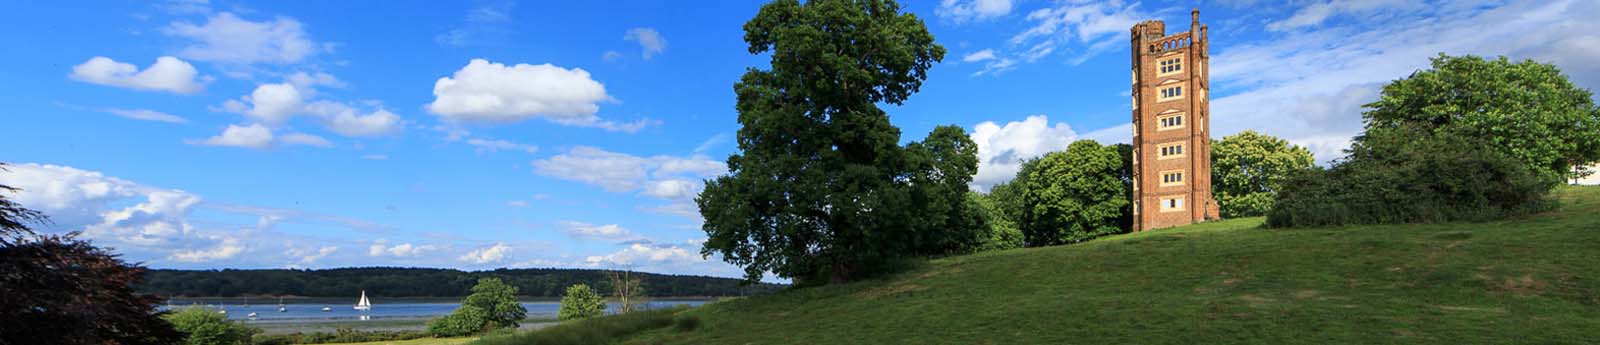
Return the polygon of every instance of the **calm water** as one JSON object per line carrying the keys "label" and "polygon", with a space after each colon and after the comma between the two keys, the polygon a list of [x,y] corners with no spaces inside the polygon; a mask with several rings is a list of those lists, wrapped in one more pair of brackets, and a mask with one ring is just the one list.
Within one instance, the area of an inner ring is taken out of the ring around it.
{"label": "calm water", "polygon": [[[286,303],[286,311],[279,313],[275,301],[267,301],[268,304],[253,304],[247,307],[236,303],[207,305],[202,302],[173,300],[172,305],[175,309],[193,304],[215,310],[226,310],[229,319],[249,319],[248,314],[254,312],[258,321],[323,320],[353,320],[407,318],[430,318],[448,314],[458,307],[459,303],[432,302],[396,303],[384,303],[376,299],[370,311],[355,311],[351,303],[335,304],[313,303]],[[558,315],[559,301],[538,301],[521,303],[527,309],[529,318],[554,318]],[[705,300],[652,300],[645,307],[649,309],[668,308],[682,305],[697,306],[709,302]],[[612,313],[618,308],[619,304],[611,303],[608,308]],[[330,307],[331,311],[323,312],[322,307]]]}

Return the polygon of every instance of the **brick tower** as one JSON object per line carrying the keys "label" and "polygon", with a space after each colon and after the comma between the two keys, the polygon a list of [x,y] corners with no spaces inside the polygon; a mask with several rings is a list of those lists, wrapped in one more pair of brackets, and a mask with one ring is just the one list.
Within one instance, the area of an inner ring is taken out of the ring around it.
{"label": "brick tower", "polygon": [[1209,58],[1206,28],[1198,22],[1199,10],[1191,11],[1191,25],[1189,31],[1167,35],[1163,21],[1154,20],[1138,23],[1131,30],[1132,61],[1133,187],[1134,232],[1188,224],[1216,218],[1219,213],[1211,188],[1208,83],[1207,67]]}

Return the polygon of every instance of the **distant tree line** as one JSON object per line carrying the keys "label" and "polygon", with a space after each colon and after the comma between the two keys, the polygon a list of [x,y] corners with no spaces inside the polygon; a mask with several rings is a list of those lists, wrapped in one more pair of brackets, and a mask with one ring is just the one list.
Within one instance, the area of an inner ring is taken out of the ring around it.
{"label": "distant tree line", "polygon": [[[525,297],[561,297],[568,285],[585,284],[604,290],[611,289],[606,270],[572,269],[502,269],[470,272],[451,269],[370,267],[310,270],[280,269],[243,270],[237,269],[211,270],[184,270],[156,269],[148,270],[143,283],[135,286],[139,292],[165,296],[213,297],[268,296],[343,297],[353,296],[364,290],[372,297],[457,297],[469,294],[472,286],[482,278],[497,278],[514,287]],[[636,273],[649,288],[649,296],[736,296],[766,293],[782,289],[782,284],[754,284],[741,287],[740,280],[714,277]]]}

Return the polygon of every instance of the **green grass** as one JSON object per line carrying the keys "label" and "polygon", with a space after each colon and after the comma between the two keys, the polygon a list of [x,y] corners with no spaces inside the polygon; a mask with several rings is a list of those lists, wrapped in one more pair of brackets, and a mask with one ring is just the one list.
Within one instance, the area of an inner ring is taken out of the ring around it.
{"label": "green grass", "polygon": [[458,345],[468,343],[476,339],[471,337],[464,337],[460,338],[427,338],[399,341],[386,341],[370,342],[354,343],[328,344],[329,345]]}
{"label": "green grass", "polygon": [[605,344],[647,330],[666,327],[674,324],[674,315],[688,308],[673,308],[641,311],[624,314],[566,322],[537,330],[510,334],[485,336],[473,345],[515,345],[526,344],[549,345],[572,345]]}
{"label": "green grass", "polygon": [[1557,210],[1523,219],[1487,223],[1371,226],[1284,230],[1260,228],[1261,219],[1240,219],[1117,236],[1076,245],[992,252],[933,260],[914,270],[876,280],[783,292],[772,295],[721,302],[682,312],[701,321],[691,332],[664,327],[640,333],[625,344],[1152,344],[1231,343],[1264,344],[1393,343],[1501,344],[1508,343],[1589,343],[1600,339],[1600,187],[1559,189],[1562,204]]}

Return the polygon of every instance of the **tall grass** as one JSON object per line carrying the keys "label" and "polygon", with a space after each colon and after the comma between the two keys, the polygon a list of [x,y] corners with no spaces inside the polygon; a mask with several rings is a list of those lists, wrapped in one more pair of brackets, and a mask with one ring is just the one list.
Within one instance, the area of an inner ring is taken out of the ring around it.
{"label": "tall grass", "polygon": [[538,330],[512,334],[487,336],[471,344],[480,345],[526,345],[530,344],[547,345],[579,345],[612,343],[639,332],[667,327],[674,325],[674,314],[687,307],[639,311],[625,314],[600,317],[568,322]]}

